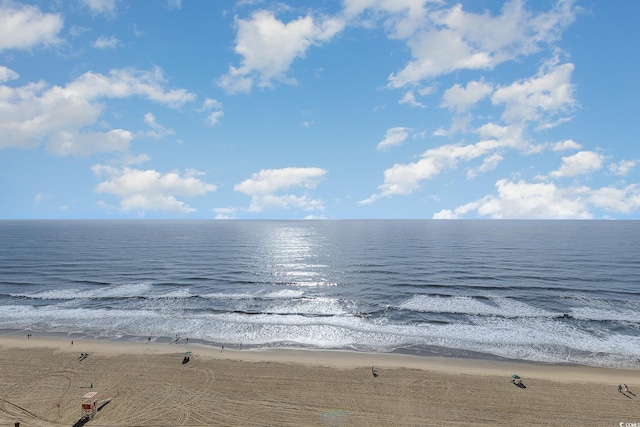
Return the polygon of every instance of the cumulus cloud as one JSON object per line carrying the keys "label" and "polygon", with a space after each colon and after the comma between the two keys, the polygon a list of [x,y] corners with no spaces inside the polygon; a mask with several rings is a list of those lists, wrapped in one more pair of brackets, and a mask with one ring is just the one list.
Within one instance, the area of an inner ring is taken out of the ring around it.
{"label": "cumulus cloud", "polygon": [[106,37],[108,36],[102,36],[95,40],[92,44],[93,47],[97,49],[114,49],[119,46],[120,42],[116,37],[112,36]]}
{"label": "cumulus cloud", "polygon": [[395,127],[387,130],[385,137],[382,141],[378,143],[377,148],[379,150],[385,150],[391,147],[401,145],[406,139],[409,136],[410,128],[402,127]]}
{"label": "cumulus cloud", "polygon": [[152,130],[145,132],[145,136],[155,139],[161,139],[167,136],[175,135],[175,131],[171,128],[167,128],[158,123],[153,113],[149,112],[144,115],[144,121]]}
{"label": "cumulus cloud", "polygon": [[482,81],[469,81],[465,87],[456,84],[445,91],[440,106],[448,108],[458,114],[465,112],[471,108],[475,104],[485,98],[492,93],[493,89],[491,85]]}
{"label": "cumulus cloud", "polygon": [[118,0],[81,0],[81,3],[87,7],[95,14],[103,14],[109,16],[115,15],[116,11],[116,7]]}
{"label": "cumulus cloud", "polygon": [[232,219],[236,218],[236,216],[237,208],[229,207],[225,207],[227,208],[215,208],[212,210],[215,214],[215,219]]}
{"label": "cumulus cloud", "polygon": [[4,66],[0,66],[0,83],[3,83],[8,81],[17,79],[19,78],[19,74],[12,70]]}
{"label": "cumulus cloud", "polygon": [[467,178],[470,179],[474,178],[479,175],[488,171],[494,170],[503,159],[503,156],[499,154],[493,154],[485,157],[481,165],[475,168],[472,168],[467,171]]}
{"label": "cumulus cloud", "polygon": [[327,173],[324,169],[313,167],[301,168],[293,167],[278,169],[265,169],[253,174],[250,178],[234,186],[234,190],[249,195],[251,199],[250,210],[256,212],[272,208],[287,209],[295,208],[307,211],[324,209],[323,201],[309,198],[307,194],[298,195],[292,194],[281,194],[300,187],[303,191],[314,189]]}
{"label": "cumulus cloud", "polygon": [[209,126],[214,126],[219,123],[220,119],[223,117],[224,113],[222,110],[222,103],[214,99],[206,98],[202,106],[198,111],[206,113],[205,122]]}
{"label": "cumulus cloud", "polygon": [[502,127],[490,126],[480,132],[492,137],[480,141],[474,144],[448,144],[425,151],[418,161],[405,164],[396,164],[384,172],[384,183],[379,186],[379,192],[360,202],[362,204],[370,204],[382,197],[389,197],[395,195],[408,195],[417,189],[422,181],[431,179],[446,170],[454,168],[461,162],[466,162],[480,158],[486,158],[482,166],[470,174],[471,178],[479,172],[492,169],[502,158],[499,154],[504,150],[524,149],[526,145],[522,138],[521,129],[514,127]]}
{"label": "cumulus cloud", "polygon": [[[394,30],[393,37],[405,37],[413,57],[403,69],[389,76],[389,87],[398,88],[416,84],[423,80],[465,69],[475,70],[492,68],[505,61],[536,52],[545,44],[557,39],[561,33],[576,17],[571,0],[561,0],[549,11],[536,14],[525,9],[522,0],[511,0],[504,5],[499,15],[494,17],[487,13],[479,14],[465,11],[460,4],[447,8],[436,9],[437,3],[430,4],[435,9],[424,15],[426,19],[414,20],[416,24],[407,31]],[[363,3],[370,7],[374,7],[389,12],[388,2],[380,2],[369,1]],[[413,10],[420,10],[426,2],[411,2],[414,6]],[[416,25],[420,25],[420,30],[416,30]],[[361,3],[353,0],[352,4]]]}
{"label": "cumulus cloud", "polygon": [[581,151],[573,155],[564,157],[563,156],[561,167],[557,170],[550,172],[549,176],[554,178],[571,177],[582,175],[589,174],[602,168],[605,157],[598,153],[590,151]]}
{"label": "cumulus cloud", "polygon": [[585,188],[561,189],[550,183],[537,183],[533,184],[522,181],[514,182],[504,179],[496,183],[498,196],[487,196],[480,200],[462,206],[452,211],[444,210],[434,215],[434,219],[449,218],[459,218],[475,210],[481,216],[485,216],[495,219],[589,219],[593,216],[588,212],[584,197]]}
{"label": "cumulus cloud", "polygon": [[553,151],[558,151],[577,150],[582,148],[582,146],[576,142],[570,139],[562,141],[561,141],[554,144],[552,148]]}
{"label": "cumulus cloud", "polygon": [[166,89],[162,72],[157,68],[151,71],[142,71],[132,68],[112,70],[108,75],[87,72],[63,87],[48,85],[42,81],[18,87],[0,86],[0,148],[11,147],[32,147],[47,141],[50,149],[59,154],[89,154],[93,152],[121,150],[126,148],[132,136],[126,131],[119,129],[102,134],[93,133],[84,129],[98,122],[105,105],[99,101],[110,98],[124,98],[134,96],[139,96],[155,102],[176,108],[194,100],[196,96],[183,89]]}
{"label": "cumulus cloud", "polygon": [[421,102],[417,101],[416,97],[413,91],[411,90],[407,92],[406,92],[399,101],[399,104],[406,104],[412,107],[424,108],[426,106]]}
{"label": "cumulus cloud", "polygon": [[616,175],[626,175],[632,171],[638,164],[638,160],[623,160],[617,163],[611,163],[609,166],[609,171]]}
{"label": "cumulus cloud", "polygon": [[59,42],[58,35],[63,26],[63,19],[60,14],[44,13],[36,6],[20,4],[12,1],[4,1],[0,3],[0,52],[9,49],[28,49],[38,46],[45,46],[55,44]]}
{"label": "cumulus cloud", "polygon": [[409,37],[422,28],[427,21],[427,10],[425,6],[430,0],[345,0],[343,14],[351,21],[360,21],[360,25],[368,26],[370,21],[377,21],[381,19],[385,22],[383,24],[389,32],[391,37],[397,39],[403,39]]}
{"label": "cumulus cloud", "polygon": [[210,98],[206,98],[200,110],[203,111],[207,111],[213,109],[222,109],[222,103],[215,99]]}
{"label": "cumulus cloud", "polygon": [[230,66],[228,72],[219,78],[218,83],[228,93],[250,92],[255,82],[260,87],[270,87],[274,80],[284,82],[294,82],[286,74],[293,62],[297,58],[304,57],[308,49],[313,45],[317,45],[327,41],[343,29],[344,23],[336,18],[322,18],[318,19],[308,15],[286,23],[278,20],[271,11],[260,10],[254,13],[250,19],[238,19],[236,23],[238,28],[236,40],[235,52],[243,57],[239,67]]}
{"label": "cumulus cloud", "polygon": [[[381,197],[410,194],[417,189],[422,181],[431,179],[444,170],[454,168],[460,163],[482,158],[482,165],[467,170],[467,177],[472,178],[496,167],[503,159],[502,153],[511,150],[519,150],[526,154],[542,150],[544,147],[534,147],[527,143],[525,136],[533,123],[536,128],[547,128],[558,122],[557,118],[572,110],[575,104],[571,82],[572,64],[557,64],[557,57],[542,65],[536,75],[495,89],[482,81],[469,82],[465,88],[457,84],[445,91],[441,105],[455,111],[455,115],[450,132],[440,128],[436,131],[438,135],[446,136],[456,131],[466,131],[474,117],[467,114],[456,114],[466,112],[472,105],[489,96],[493,105],[504,108],[501,118],[504,124],[489,122],[478,127],[473,131],[482,139],[474,144],[449,144],[426,151],[418,161],[405,164],[396,164],[384,172],[384,183],[379,186],[379,192],[360,202],[368,205]],[[568,163],[560,170],[552,173],[553,177],[566,176],[581,166],[586,168],[586,161],[596,161],[598,157],[582,158],[581,156],[566,159]],[[576,144],[565,141],[563,148],[576,147]],[[594,163],[592,167],[601,167]]]}
{"label": "cumulus cloud", "polygon": [[81,133],[74,131],[61,131],[52,135],[47,147],[52,153],[62,156],[70,155],[83,156],[87,156],[99,152],[113,152],[124,151],[128,149],[133,138],[131,132],[121,129],[115,129],[107,132],[85,132]]}
{"label": "cumulus cloud", "polygon": [[224,112],[222,111],[215,111],[208,114],[205,120],[206,124],[210,126],[215,126],[220,120],[224,114]]}
{"label": "cumulus cloud", "polygon": [[573,97],[574,90],[570,80],[574,67],[571,63],[558,65],[546,66],[540,69],[537,76],[496,89],[492,97],[492,102],[496,105],[504,105],[504,111],[501,118],[508,123],[520,121],[532,122],[536,121],[540,122],[538,128],[549,128],[560,122],[553,121],[558,114],[565,114],[575,109],[576,102]]}
{"label": "cumulus cloud", "polygon": [[461,218],[473,212],[481,216],[497,219],[593,219],[592,208],[599,208],[612,213],[628,213],[640,208],[640,189],[636,183],[621,188],[609,187],[594,189],[585,186],[559,187],[553,183],[530,183],[523,181],[513,182],[503,178],[496,183],[497,195],[490,195],[452,210],[443,210],[433,215],[433,219],[452,219]]}
{"label": "cumulus cloud", "polygon": [[135,212],[162,211],[170,214],[183,215],[196,211],[184,202],[177,197],[197,197],[216,190],[216,185],[204,183],[200,178],[204,174],[194,170],[188,170],[182,175],[178,172],[161,173],[155,170],[145,170],[126,167],[122,169],[104,165],[95,165],[92,169],[97,178],[105,180],[97,185],[96,190],[97,194],[109,194],[119,199],[119,209],[124,212]]}
{"label": "cumulus cloud", "polygon": [[640,209],[640,186],[637,184],[631,184],[620,188],[612,187],[605,187],[594,190],[589,194],[589,202],[594,206],[603,209],[608,212],[628,214]]}

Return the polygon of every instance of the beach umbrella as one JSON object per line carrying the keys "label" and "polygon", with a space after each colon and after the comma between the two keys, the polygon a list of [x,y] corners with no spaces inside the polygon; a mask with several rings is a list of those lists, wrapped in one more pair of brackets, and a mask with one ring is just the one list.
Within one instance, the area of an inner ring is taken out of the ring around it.
{"label": "beach umbrella", "polygon": [[520,376],[516,374],[513,374],[510,376],[514,379],[518,379],[522,378]]}

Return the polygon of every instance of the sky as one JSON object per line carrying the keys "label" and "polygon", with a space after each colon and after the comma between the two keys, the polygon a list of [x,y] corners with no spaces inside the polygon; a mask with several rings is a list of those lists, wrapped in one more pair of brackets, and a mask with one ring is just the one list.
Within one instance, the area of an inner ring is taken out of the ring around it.
{"label": "sky", "polygon": [[22,2],[0,0],[0,219],[640,219],[640,147],[637,128],[640,117],[640,2],[633,0],[344,0],[340,1],[56,0]]}

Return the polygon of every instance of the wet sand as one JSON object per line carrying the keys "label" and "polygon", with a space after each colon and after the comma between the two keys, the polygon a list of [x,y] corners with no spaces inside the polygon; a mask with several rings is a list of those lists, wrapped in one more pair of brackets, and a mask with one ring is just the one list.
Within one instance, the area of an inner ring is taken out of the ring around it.
{"label": "wet sand", "polygon": [[[35,336],[29,338],[0,336],[0,425],[41,426],[419,426],[557,426],[562,425],[617,426],[621,423],[640,423],[640,371],[482,360],[328,351],[239,349],[235,345],[223,349],[180,341],[176,344],[73,340]],[[82,396],[88,392],[95,392],[99,409],[92,419],[82,419]],[[511,374],[522,376],[523,388],[512,383]],[[626,382],[631,393],[620,393],[616,386]],[[188,363],[183,363],[186,351],[192,351]]]}

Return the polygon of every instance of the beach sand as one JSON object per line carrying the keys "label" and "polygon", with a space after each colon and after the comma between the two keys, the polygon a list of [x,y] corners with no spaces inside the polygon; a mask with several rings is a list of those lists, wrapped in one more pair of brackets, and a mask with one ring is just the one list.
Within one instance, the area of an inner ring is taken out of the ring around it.
{"label": "beach sand", "polygon": [[[0,425],[43,426],[422,426],[617,426],[621,423],[640,423],[640,371],[496,361],[328,351],[238,349],[235,345],[221,348],[192,344],[140,343],[82,340],[66,340],[34,335],[29,340],[25,337],[0,336]],[[82,396],[93,391],[102,407],[91,420],[81,420]],[[510,381],[514,372],[521,376],[525,388],[520,388]],[[623,382],[638,396],[618,392],[617,386]],[[187,350],[193,352],[188,363],[182,364]],[[81,352],[90,354],[80,361]],[[372,374],[373,365],[379,376]]]}

